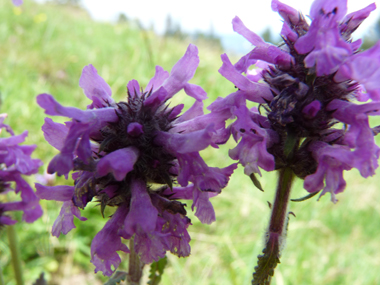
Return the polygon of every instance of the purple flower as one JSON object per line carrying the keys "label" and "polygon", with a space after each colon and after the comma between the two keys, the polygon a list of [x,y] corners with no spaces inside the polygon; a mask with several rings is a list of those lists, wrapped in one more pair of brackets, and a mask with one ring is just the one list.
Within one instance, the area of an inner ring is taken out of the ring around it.
{"label": "purple flower", "polygon": [[[193,77],[199,62],[197,46],[190,45],[185,54],[174,66],[170,73],[157,66],[155,75],[144,90],[135,79],[127,84],[128,94],[127,101],[117,103],[113,100],[110,87],[98,74],[95,68],[91,65],[84,67],[79,83],[85,94],[92,102],[85,111],[70,107],[65,107],[56,102],[51,95],[42,94],[37,97],[37,102],[48,115],[70,117],[72,120],[63,124],[56,123],[47,117],[42,128],[47,141],[61,152],[49,163],[48,172],[67,176],[71,170],[75,186],[44,186],[36,183],[38,197],[64,202],[61,212],[53,227],[53,235],[58,236],[61,232],[65,234],[74,228],[73,219],[75,215],[83,221],[78,208],[83,208],[95,198],[100,204],[102,213],[106,206],[117,206],[116,212],[94,239],[91,248],[91,260],[96,267],[95,271],[100,271],[109,276],[121,261],[117,251],[129,251],[120,238],[129,239],[134,235],[134,247],[142,262],[150,263],[165,256],[166,252],[170,251],[180,257],[190,255],[190,237],[186,229],[192,223],[186,215],[185,205],[176,199],[191,199],[196,210],[195,215],[204,223],[212,223],[215,219],[215,214],[209,198],[220,193],[227,183],[231,174],[237,165],[233,164],[223,169],[208,167],[198,153],[210,145],[214,147],[226,141],[228,134],[225,129],[225,121],[230,115],[228,111],[222,111],[215,114],[203,114],[203,101],[206,97],[206,92],[200,87],[187,82]],[[183,104],[169,108],[168,100],[181,90],[196,100],[193,106],[182,114]]]}
{"label": "purple flower", "polygon": [[[272,9],[280,14],[284,20],[281,34],[285,42],[278,47],[265,42],[257,35],[246,28],[239,18],[234,18],[232,22],[234,30],[243,36],[254,45],[254,49],[233,65],[225,54],[221,56],[223,64],[219,72],[237,87],[237,91],[224,98],[218,98],[209,108],[214,115],[229,112],[229,118],[237,118],[227,129],[239,144],[230,151],[230,157],[239,161],[245,168],[245,174],[260,173],[260,168],[268,171],[289,168],[299,177],[304,180],[304,188],[310,192],[330,192],[332,201],[336,201],[335,194],[343,191],[346,185],[343,175],[343,170],[358,169],[363,177],[374,176],[380,154],[380,149],[375,143],[374,137],[378,132],[379,127],[371,128],[367,117],[380,115],[380,106],[378,102],[374,102],[358,105],[353,101],[380,101],[380,43],[364,52],[359,49],[361,41],[352,42],[351,35],[366,17],[376,8],[374,3],[356,12],[346,15],[347,9],[345,0],[334,1],[322,0],[314,1],[310,13],[311,23],[306,22],[305,18],[294,9],[276,0],[272,0]],[[246,100],[259,103],[259,109],[254,108],[250,110],[246,107]],[[338,123],[344,124],[340,129]]]}
{"label": "purple flower", "polygon": [[[0,133],[3,128],[10,134],[10,137],[4,138],[0,138],[0,193],[4,194],[13,190],[16,194],[20,193],[21,201],[13,202],[0,203],[0,227],[4,225],[11,225],[17,222],[4,213],[12,211],[23,211],[23,220],[29,223],[32,223],[42,215],[42,210],[39,204],[39,199],[35,194],[33,190],[29,185],[22,177],[22,175],[29,175],[36,174],[39,168],[42,164],[41,160],[31,158],[30,156],[36,146],[32,145],[18,145],[24,141],[28,133],[27,130],[20,135],[15,135],[11,127],[3,123],[3,122],[7,115],[2,113],[0,116]],[[16,186],[13,188],[13,183]]]}
{"label": "purple flower", "polygon": [[12,0],[12,2],[15,6],[19,6],[23,4],[23,0]]}

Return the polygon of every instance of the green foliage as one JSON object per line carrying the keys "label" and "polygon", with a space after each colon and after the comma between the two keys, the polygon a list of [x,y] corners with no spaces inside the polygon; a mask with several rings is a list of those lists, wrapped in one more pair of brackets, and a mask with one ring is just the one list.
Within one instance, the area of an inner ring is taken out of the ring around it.
{"label": "green foliage", "polygon": [[154,262],[150,265],[149,278],[148,284],[151,285],[157,285],[160,283],[162,276],[164,272],[165,267],[167,264],[167,258],[165,255],[165,257],[156,262]]}
{"label": "green foliage", "polygon": [[254,173],[252,173],[251,172],[250,177],[255,187],[259,189],[260,191],[264,192],[263,188],[262,187],[260,182]]}
{"label": "green foliage", "polygon": [[104,285],[115,285],[120,283],[120,282],[125,280],[128,274],[127,272],[121,271],[116,271],[113,275]]}

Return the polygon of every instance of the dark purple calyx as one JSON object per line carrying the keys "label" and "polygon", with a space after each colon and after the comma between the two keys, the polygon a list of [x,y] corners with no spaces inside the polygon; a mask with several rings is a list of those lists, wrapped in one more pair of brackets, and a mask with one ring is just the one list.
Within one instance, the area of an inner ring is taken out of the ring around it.
{"label": "dark purple calyx", "polygon": [[[102,138],[90,138],[100,145],[99,150],[94,154],[95,160],[87,165],[78,159],[75,163],[75,169],[86,172],[91,171],[91,177],[85,178],[85,174],[81,174],[75,181],[76,186],[73,200],[76,206],[83,208],[95,195],[101,204],[103,209],[106,205],[115,206],[130,200],[131,196],[130,186],[133,179],[137,179],[146,183],[163,184],[167,185],[171,188],[176,176],[171,170],[174,166],[175,157],[167,151],[162,145],[158,145],[154,140],[159,132],[168,132],[172,127],[172,123],[177,117],[171,116],[173,109],[170,109],[163,101],[158,108],[155,104],[154,108],[144,105],[144,101],[152,94],[147,92],[139,96],[133,96],[128,92],[127,102],[119,102],[115,111],[119,119],[117,122],[108,124],[100,130]],[[128,147],[133,147],[139,150],[139,156],[132,171],[130,171],[122,181],[117,181],[111,173],[101,177],[93,174],[96,170],[96,158],[100,159],[110,153]],[[97,189],[91,192],[90,189]],[[86,182],[80,181],[86,179]]]}

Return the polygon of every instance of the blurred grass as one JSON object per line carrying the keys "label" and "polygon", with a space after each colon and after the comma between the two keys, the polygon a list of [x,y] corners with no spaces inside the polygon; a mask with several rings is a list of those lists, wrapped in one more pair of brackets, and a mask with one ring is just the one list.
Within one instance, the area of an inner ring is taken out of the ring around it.
{"label": "blurred grass", "polygon": [[[112,89],[114,98],[119,101],[125,97],[127,81],[137,79],[144,87],[153,75],[155,65],[160,65],[168,71],[184,53],[189,42],[159,37],[148,31],[142,31],[134,21],[117,25],[93,22],[86,12],[78,8],[69,6],[39,5],[27,0],[21,8],[14,8],[9,0],[0,0],[0,72],[1,112],[10,114],[7,121],[19,135],[25,129],[30,131],[26,143],[39,145],[33,156],[42,159],[46,164],[57,152],[44,141],[40,128],[45,116],[34,100],[38,93],[51,93],[63,105],[83,108],[90,103],[78,85],[82,68],[89,63],[93,64]],[[380,265],[380,208],[379,179],[375,177],[364,180],[356,171],[346,172],[347,188],[343,194],[338,195],[339,202],[335,205],[331,203],[328,194],[317,202],[316,198],[300,203],[292,203],[290,209],[297,217],[290,217],[288,241],[283,253],[282,263],[277,267],[273,284],[380,284],[380,276],[377,270]],[[270,212],[266,202],[272,200],[276,177],[275,173],[263,174],[261,181],[265,193],[256,190],[239,166],[223,194],[212,199],[218,219],[211,226],[203,225],[194,217],[188,202],[188,212],[194,224],[189,229],[192,240],[192,255],[185,259],[168,254],[169,261],[161,284],[249,284],[254,266],[263,246],[263,237]],[[43,270],[50,284],[99,284],[106,279],[100,274],[93,274],[94,267],[90,262],[90,248],[91,240],[107,221],[101,217],[98,207],[89,206],[82,214],[90,220],[83,222],[74,221],[78,228],[58,239],[50,235],[51,227],[59,212],[60,202],[41,201],[45,212],[43,218],[33,224],[18,223],[16,227],[19,236],[24,264],[26,284],[31,284]],[[235,88],[216,71],[221,67],[220,55],[222,51],[215,47],[197,42],[201,63],[191,83],[200,85],[208,92],[209,98],[206,102],[206,106],[219,96],[226,96]],[[220,150],[210,149],[201,153],[211,166],[225,167],[232,162],[228,157],[227,150],[234,147],[232,140]],[[9,250],[5,233],[0,231],[0,266],[3,270],[6,284],[14,285],[9,257]],[[302,188],[302,181],[297,181],[291,197],[298,198],[307,194]],[[184,102],[189,106],[193,100],[187,96],[176,95],[174,103]],[[127,266],[126,255],[120,252],[123,261],[119,269],[126,270]]]}

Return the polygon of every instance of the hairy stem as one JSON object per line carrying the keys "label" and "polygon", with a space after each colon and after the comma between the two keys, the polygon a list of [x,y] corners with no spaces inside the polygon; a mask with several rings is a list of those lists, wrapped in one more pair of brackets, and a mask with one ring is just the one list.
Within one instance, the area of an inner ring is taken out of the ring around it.
{"label": "hairy stem", "polygon": [[258,264],[255,268],[253,275],[252,285],[269,285],[275,269],[280,260],[280,255],[286,236],[288,212],[287,210],[289,201],[292,183],[294,176],[293,171],[287,167],[279,171],[279,178],[274,203],[272,207],[272,212],[268,229],[266,236],[266,245],[263,251],[264,254],[258,257]]}
{"label": "hairy stem", "polygon": [[139,257],[137,253],[135,252],[134,247],[134,237],[130,238],[130,243],[129,247],[130,251],[129,258],[129,265],[128,276],[127,280],[129,285],[139,285],[142,275],[142,271],[144,264],[141,262]]}
{"label": "hairy stem", "polygon": [[11,250],[11,258],[15,276],[16,284],[18,285],[22,285],[24,284],[22,272],[21,260],[18,242],[17,236],[15,231],[14,226],[7,226],[7,232],[10,250]]}

